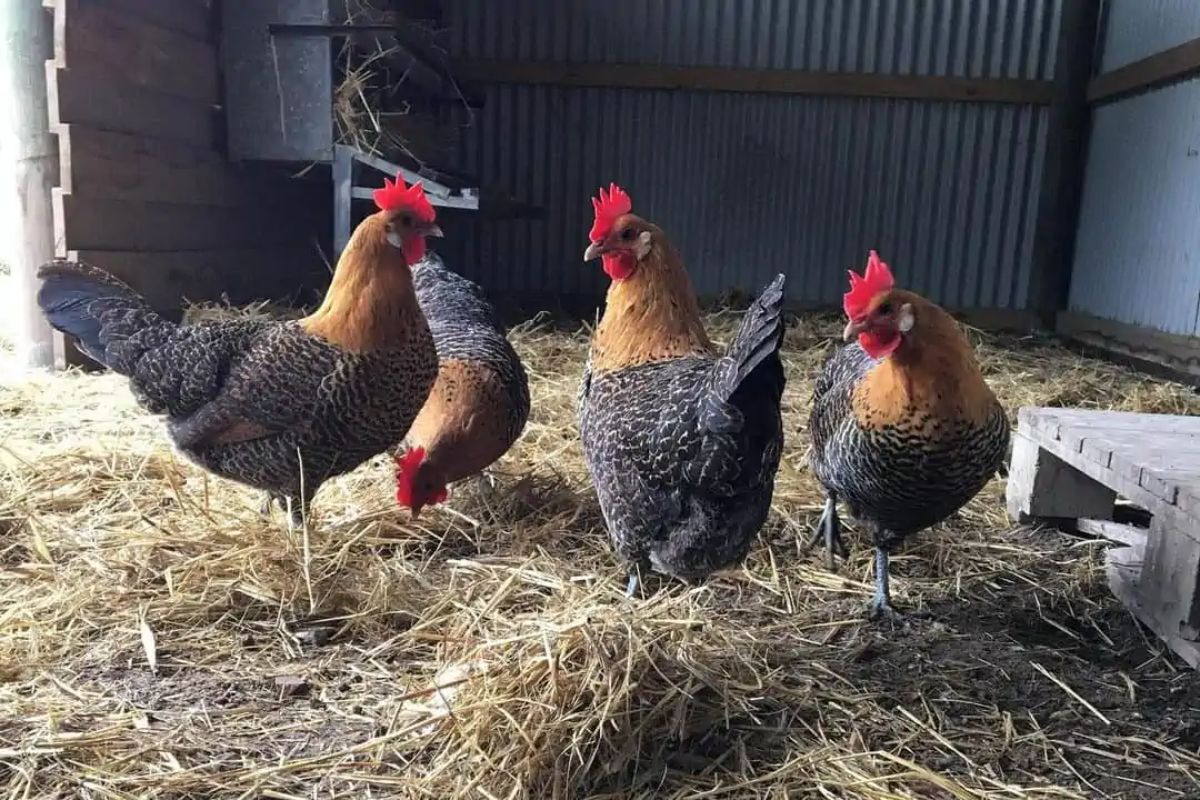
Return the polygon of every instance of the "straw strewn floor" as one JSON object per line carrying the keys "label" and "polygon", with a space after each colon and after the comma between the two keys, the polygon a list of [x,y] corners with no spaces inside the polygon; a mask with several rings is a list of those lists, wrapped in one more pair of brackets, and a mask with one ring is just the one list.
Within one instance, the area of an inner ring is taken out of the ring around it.
{"label": "straw strewn floor", "polygon": [[[528,325],[513,334],[532,376],[534,420],[491,481],[458,488],[449,508],[411,522],[392,505],[389,464],[382,458],[323,489],[308,531],[288,531],[282,515],[263,520],[254,493],[210,477],[173,455],[157,421],[139,412],[121,378],[72,374],[9,382],[0,389],[0,782],[6,797],[741,798],[1053,798],[1200,797],[1200,680],[1141,631],[1105,588],[1102,544],[1012,527],[1005,519],[999,480],[951,523],[916,540],[893,560],[897,601],[932,612],[905,632],[863,624],[860,611],[870,592],[870,552],[853,531],[854,557],[835,574],[800,546],[819,511],[819,496],[805,468],[805,421],[812,376],[837,325],[831,318],[803,318],[788,333],[787,449],[770,522],[745,566],[697,588],[651,580],[647,599],[624,601],[624,569],[610,553],[577,446],[573,406],[586,335]],[[1076,356],[1047,342],[979,336],[981,358],[1009,409],[1033,403],[1200,414],[1196,392]],[[720,337],[732,330],[729,315],[713,320]]]}

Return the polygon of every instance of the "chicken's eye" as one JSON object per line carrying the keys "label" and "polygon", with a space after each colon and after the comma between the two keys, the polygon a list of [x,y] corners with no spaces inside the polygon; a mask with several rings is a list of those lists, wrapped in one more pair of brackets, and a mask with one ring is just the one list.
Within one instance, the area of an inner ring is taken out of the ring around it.
{"label": "chicken's eye", "polygon": [[407,214],[402,214],[399,218],[400,223],[405,227],[411,227],[413,221],[411,216]]}
{"label": "chicken's eye", "polygon": [[887,315],[892,312],[892,304],[889,302],[885,302],[880,305],[877,309],[878,314]]}
{"label": "chicken's eye", "polygon": [[620,235],[620,238],[625,241],[632,241],[636,235],[636,231],[632,228],[625,228]]}

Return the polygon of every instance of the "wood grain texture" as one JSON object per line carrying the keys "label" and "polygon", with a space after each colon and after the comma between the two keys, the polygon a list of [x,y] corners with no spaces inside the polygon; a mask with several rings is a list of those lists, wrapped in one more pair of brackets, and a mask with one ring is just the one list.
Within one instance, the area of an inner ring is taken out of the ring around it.
{"label": "wood grain texture", "polygon": [[[214,45],[139,17],[106,3],[93,0],[60,0],[54,16],[56,61],[60,67],[86,70],[101,69],[111,76],[147,90],[184,98],[209,106],[219,103],[217,56]],[[175,8],[187,8],[187,4],[174,3]]]}
{"label": "wood grain texture", "polygon": [[121,79],[102,68],[60,68],[52,61],[47,61],[47,84],[50,101],[50,120],[52,128],[65,124],[77,124],[105,130],[181,142],[201,148],[212,148],[215,143],[216,122],[214,110],[208,106],[185,99],[145,89]]}
{"label": "wood grain texture", "polygon": [[63,191],[80,197],[230,207],[238,207],[270,202],[271,187],[285,180],[223,161],[216,152],[175,142],[95,129],[80,125],[66,125],[59,128],[59,149]]}
{"label": "wood grain texture", "polygon": [[54,197],[56,223],[61,223],[61,229],[56,230],[56,239],[72,250],[117,250],[152,251],[195,250],[244,246],[266,246],[303,240],[314,227],[311,219],[293,213],[288,209],[263,208],[256,213],[246,209],[126,200],[106,200],[99,202],[55,190]]}
{"label": "wood grain texture", "polygon": [[313,246],[295,245],[275,247],[226,248],[192,251],[143,252],[119,251],[67,251],[67,257],[104,269],[137,289],[156,310],[177,318],[180,307],[190,302],[213,301],[227,297],[231,302],[240,303],[259,299],[311,301],[303,292],[326,272],[319,252]]}
{"label": "wood grain texture", "polygon": [[[214,10],[210,0],[84,0],[84,2],[117,12],[125,16],[164,27],[201,41],[212,41],[214,37]],[[55,0],[56,4],[60,5],[70,0]]]}

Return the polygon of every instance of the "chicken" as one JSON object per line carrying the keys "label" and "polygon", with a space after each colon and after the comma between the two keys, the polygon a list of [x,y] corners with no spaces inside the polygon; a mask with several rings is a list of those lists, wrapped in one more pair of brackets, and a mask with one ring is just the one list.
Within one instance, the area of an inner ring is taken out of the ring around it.
{"label": "chicken", "polygon": [[427,401],[407,434],[406,451],[396,457],[397,501],[417,516],[423,507],[444,501],[448,494],[447,485],[481,472],[506,453],[523,431],[531,407],[526,372],[480,286],[446,268],[439,257],[431,253],[412,270],[416,295],[430,326],[439,359],[439,374]]}
{"label": "chicken", "polygon": [[307,318],[293,321],[221,320],[180,327],[157,314],[131,288],[97,268],[58,260],[42,266],[38,302],[51,325],[79,340],[82,351],[101,364],[128,377],[138,401],[150,412],[166,416],[169,436],[182,454],[214,474],[267,491],[267,511],[272,500],[285,503],[299,522],[321,483],[392,447],[404,437],[430,391],[437,373],[437,357],[429,327],[416,299],[409,265],[424,257],[426,237],[442,235],[420,184],[407,188],[399,178],[373,194],[379,210],[359,225],[341,256],[321,306]]}
{"label": "chicken", "polygon": [[674,247],[660,228],[632,214],[630,197],[614,185],[593,202],[596,215],[584,261],[600,258],[611,283],[602,320],[594,334],[581,386],[578,411],[582,446],[610,537],[621,556],[633,563],[627,593],[632,594],[645,567],[691,582],[741,561],[768,515],[782,443],[780,402],[785,380],[779,353],[783,331],[782,308],[784,275],[777,276],[751,306],[731,344],[719,355],[706,334],[690,280]]}
{"label": "chicken", "polygon": [[835,550],[845,556],[836,501],[844,499],[853,515],[870,529],[875,547],[875,592],[869,616],[901,619],[891,603],[888,568],[889,552],[907,537],[943,520],[970,501],[1003,465],[1010,433],[1005,412],[985,381],[967,337],[949,314],[925,298],[896,288],[889,267],[872,251],[863,277],[850,271],[851,288],[844,296],[844,309],[849,321],[842,336],[849,344],[832,353],[815,385],[810,421],[812,471],[827,492],[825,506],[813,544],[824,538],[831,567]]}

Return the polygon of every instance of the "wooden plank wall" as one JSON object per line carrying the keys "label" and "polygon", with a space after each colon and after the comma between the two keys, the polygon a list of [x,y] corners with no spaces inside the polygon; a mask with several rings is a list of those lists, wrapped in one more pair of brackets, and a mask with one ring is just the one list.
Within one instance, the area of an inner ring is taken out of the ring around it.
{"label": "wooden plank wall", "polygon": [[55,15],[55,58],[47,64],[51,127],[60,140],[61,185],[53,198],[57,255],[82,259],[113,272],[141,291],[157,309],[173,310],[186,300],[284,298],[319,286],[328,275],[317,244],[329,235],[329,190],[324,182],[295,180],[277,172],[231,164],[224,156],[220,74],[215,14],[208,0],[43,0]]}

